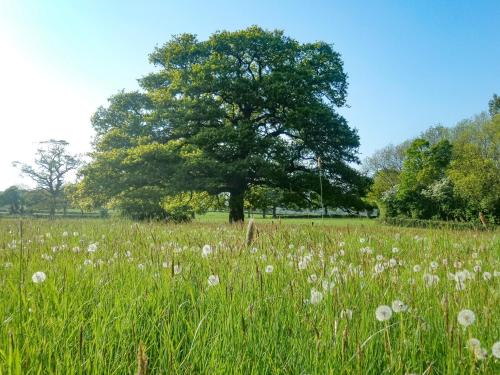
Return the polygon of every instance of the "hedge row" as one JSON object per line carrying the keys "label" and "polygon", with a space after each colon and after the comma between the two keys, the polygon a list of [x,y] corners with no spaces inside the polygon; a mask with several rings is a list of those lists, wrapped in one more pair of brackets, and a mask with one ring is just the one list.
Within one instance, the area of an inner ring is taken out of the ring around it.
{"label": "hedge row", "polygon": [[444,221],[432,220],[415,219],[405,218],[389,217],[380,220],[385,224],[403,227],[433,228],[442,229],[467,230],[494,230],[498,229],[498,226],[490,224],[485,228],[481,223],[471,222]]}

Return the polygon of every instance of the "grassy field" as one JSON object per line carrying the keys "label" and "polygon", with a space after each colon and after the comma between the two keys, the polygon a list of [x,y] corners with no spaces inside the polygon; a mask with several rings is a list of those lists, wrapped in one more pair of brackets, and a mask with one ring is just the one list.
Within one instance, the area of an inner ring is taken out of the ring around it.
{"label": "grassy field", "polygon": [[186,373],[237,374],[500,374],[500,359],[494,358],[494,344],[500,340],[500,238],[497,232],[481,232],[429,230],[382,226],[371,220],[336,219],[256,220],[255,237],[250,247],[245,245],[246,226],[229,225],[216,214],[186,225],[144,224],[115,220],[24,221],[21,234],[19,221],[0,219],[0,374],[134,374],[147,365],[149,374]]}

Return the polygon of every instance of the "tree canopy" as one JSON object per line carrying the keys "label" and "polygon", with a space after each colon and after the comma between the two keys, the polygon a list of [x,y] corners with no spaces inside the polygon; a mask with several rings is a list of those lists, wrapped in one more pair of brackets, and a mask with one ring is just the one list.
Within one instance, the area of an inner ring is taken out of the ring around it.
{"label": "tree canopy", "polygon": [[54,217],[57,201],[63,195],[64,182],[65,178],[70,171],[77,169],[81,162],[77,156],[69,154],[66,149],[69,144],[63,140],[52,140],[40,142],[41,146],[37,151],[34,165],[17,162],[12,163],[16,166],[20,168],[22,174],[28,176],[36,183],[38,188],[48,196],[49,202],[50,215]]}
{"label": "tree canopy", "polygon": [[139,200],[146,216],[161,216],[165,196],[193,191],[212,194],[229,193],[230,222],[244,219],[243,207],[245,195],[251,187],[261,186],[287,190],[304,197],[312,191],[319,191],[317,159],[321,158],[325,190],[337,195],[359,196],[368,182],[350,164],[358,162],[359,136],[335,110],[346,102],[347,78],[340,55],[328,43],[320,42],[302,44],[284,35],[283,31],[267,31],[254,26],[244,30],[216,32],[203,42],[191,34],[180,34],[154,50],[149,58],[156,70],[139,80],[142,90],[138,92],[121,92],[111,98],[109,106],[99,108],[92,119],[96,139],[92,162],[82,171],[84,178],[81,188],[99,202],[113,202],[121,208],[135,199]]}

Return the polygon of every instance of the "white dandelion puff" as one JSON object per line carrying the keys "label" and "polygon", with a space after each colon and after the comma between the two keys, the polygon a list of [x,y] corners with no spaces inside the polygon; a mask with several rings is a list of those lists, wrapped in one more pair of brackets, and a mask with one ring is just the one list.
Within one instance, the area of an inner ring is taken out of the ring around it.
{"label": "white dandelion puff", "polygon": [[213,251],[211,246],[207,244],[203,246],[202,251],[202,256],[204,257],[208,257]]}
{"label": "white dandelion puff", "polygon": [[311,283],[315,283],[317,280],[317,276],[316,274],[312,274],[308,276],[308,282]]}
{"label": "white dandelion puff", "polygon": [[219,276],[217,275],[210,275],[208,278],[208,283],[209,287],[211,287],[219,284]]}
{"label": "white dandelion puff", "polygon": [[495,358],[500,359],[500,341],[498,341],[494,343],[492,347],[492,354]]}
{"label": "white dandelion puff", "polygon": [[475,357],[478,360],[483,360],[487,358],[487,354],[488,354],[487,350],[478,346],[479,347],[474,347],[473,350]]}
{"label": "white dandelion puff", "polygon": [[399,300],[394,300],[392,303],[392,310],[396,313],[404,312],[408,310],[408,306],[403,302]]}
{"label": "white dandelion puff", "polygon": [[418,265],[414,265],[413,270],[416,274],[417,273],[421,271],[421,266],[417,264]]}
{"label": "white dandelion puff", "polygon": [[89,244],[89,245],[87,249],[88,252],[92,253],[96,251],[97,249],[97,245],[96,243],[93,243]]}
{"label": "white dandelion puff", "polygon": [[459,324],[465,327],[467,327],[475,322],[476,317],[473,311],[466,309],[462,309],[459,313],[457,317],[457,320]]}
{"label": "white dandelion puff", "polygon": [[272,273],[274,269],[275,268],[271,265],[267,265],[265,269],[265,272],[268,273]]}
{"label": "white dandelion puff", "polygon": [[480,347],[480,341],[476,338],[470,338],[468,341],[468,345],[470,349],[472,349],[476,347]]}
{"label": "white dandelion puff", "polygon": [[32,275],[32,279],[33,283],[43,283],[46,279],[46,275],[43,271],[39,271],[37,272],[36,272]]}
{"label": "white dandelion puff", "polygon": [[375,312],[376,319],[380,321],[385,321],[389,320],[392,316],[392,311],[390,307],[386,305],[382,305],[378,307],[377,308]]}
{"label": "white dandelion puff", "polygon": [[314,288],[312,288],[310,294],[310,303],[313,304],[318,304],[322,301],[323,297],[323,294],[319,291]]}

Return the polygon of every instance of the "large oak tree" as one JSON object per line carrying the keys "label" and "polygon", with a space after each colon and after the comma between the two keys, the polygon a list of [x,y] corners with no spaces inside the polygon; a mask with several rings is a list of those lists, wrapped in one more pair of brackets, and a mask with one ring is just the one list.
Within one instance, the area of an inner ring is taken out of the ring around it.
{"label": "large oak tree", "polygon": [[309,194],[312,190],[319,191],[317,159],[321,159],[325,191],[334,191],[338,194],[359,194],[367,182],[349,164],[357,162],[358,135],[336,111],[346,102],[347,78],[340,55],[328,43],[320,42],[302,44],[284,35],[283,31],[268,31],[255,26],[236,32],[218,31],[202,42],[195,35],[185,34],[176,36],[150,54],[150,61],[157,69],[140,80],[142,92],[120,93],[111,98],[109,107],[99,109],[92,119],[97,135],[93,162],[84,169],[84,187],[102,201],[120,199],[125,202],[127,196],[139,197],[145,192],[146,207],[160,199],[162,194],[186,191],[206,191],[211,194],[229,193],[230,222],[244,219],[243,203],[245,194],[250,186],[264,186],[291,190],[298,194]]}

